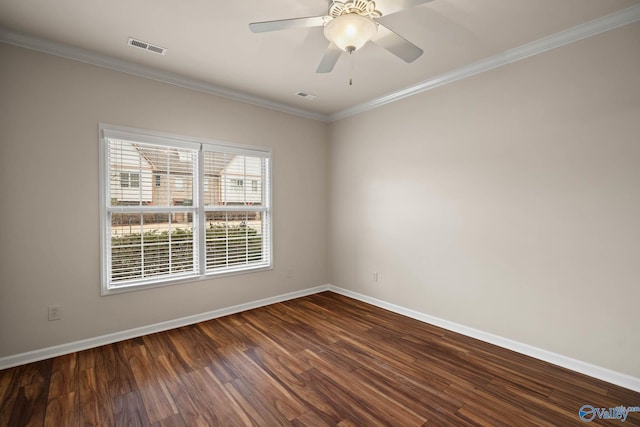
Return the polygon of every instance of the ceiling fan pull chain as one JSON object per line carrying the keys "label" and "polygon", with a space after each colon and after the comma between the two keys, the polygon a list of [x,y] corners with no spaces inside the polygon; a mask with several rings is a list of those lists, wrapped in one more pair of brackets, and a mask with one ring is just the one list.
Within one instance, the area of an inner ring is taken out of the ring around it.
{"label": "ceiling fan pull chain", "polygon": [[349,81],[349,85],[352,86],[353,67],[353,54],[354,50],[350,50],[349,52],[350,66]]}

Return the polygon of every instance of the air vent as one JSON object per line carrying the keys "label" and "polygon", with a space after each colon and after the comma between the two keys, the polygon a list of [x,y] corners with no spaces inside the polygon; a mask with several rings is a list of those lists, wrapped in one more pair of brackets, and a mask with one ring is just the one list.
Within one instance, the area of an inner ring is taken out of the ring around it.
{"label": "air vent", "polygon": [[128,38],[128,45],[145,50],[162,55],[165,55],[167,49],[156,45],[151,44],[147,42],[132,38]]}
{"label": "air vent", "polygon": [[299,92],[295,94],[298,96],[312,101],[317,99],[319,97],[316,95],[311,94],[304,92]]}

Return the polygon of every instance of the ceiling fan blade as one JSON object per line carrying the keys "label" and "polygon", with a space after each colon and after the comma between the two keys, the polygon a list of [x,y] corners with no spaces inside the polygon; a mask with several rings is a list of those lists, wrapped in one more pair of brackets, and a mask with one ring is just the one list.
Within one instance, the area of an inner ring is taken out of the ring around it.
{"label": "ceiling fan blade", "polygon": [[315,73],[328,73],[332,71],[340,56],[342,51],[336,44],[332,42],[328,47]]}
{"label": "ceiling fan blade", "polygon": [[386,27],[379,23],[376,36],[372,40],[372,41],[390,52],[406,62],[410,63],[414,61],[423,54],[423,50]]}
{"label": "ceiling fan blade", "polygon": [[382,13],[384,17],[385,16],[407,9],[427,3],[434,0],[385,0],[382,4],[378,4],[376,1],[378,8]]}
{"label": "ceiling fan blade", "polygon": [[330,20],[330,17],[326,16],[317,16],[315,17],[309,17],[260,22],[250,23],[249,26],[252,32],[257,33],[282,30],[294,28],[303,28],[323,26],[326,21]]}

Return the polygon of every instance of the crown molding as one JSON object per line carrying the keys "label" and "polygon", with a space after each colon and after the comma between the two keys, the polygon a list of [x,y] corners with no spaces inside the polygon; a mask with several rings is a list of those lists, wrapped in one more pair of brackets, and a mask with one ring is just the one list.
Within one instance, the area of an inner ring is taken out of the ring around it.
{"label": "crown molding", "polygon": [[0,41],[9,44],[73,60],[162,82],[245,103],[318,121],[327,121],[326,115],[276,102],[263,98],[232,90],[173,73],[115,58],[87,50],[16,32],[0,27]]}
{"label": "crown molding", "polygon": [[295,107],[192,79],[173,73],[100,54],[86,50],[0,28],[0,42],[6,43],[138,76],[194,90],[277,111],[323,122],[330,122],[340,120],[469,77],[554,49],[640,20],[640,4],[638,4],[591,21],[517,47],[423,81],[411,86],[380,97],[327,115]]}
{"label": "crown molding", "polygon": [[598,34],[636,22],[640,20],[640,4],[639,4],[602,17],[517,47],[423,81],[417,84],[401,90],[393,92],[375,99],[331,114],[327,117],[329,122],[340,120],[432,89],[506,65]]}

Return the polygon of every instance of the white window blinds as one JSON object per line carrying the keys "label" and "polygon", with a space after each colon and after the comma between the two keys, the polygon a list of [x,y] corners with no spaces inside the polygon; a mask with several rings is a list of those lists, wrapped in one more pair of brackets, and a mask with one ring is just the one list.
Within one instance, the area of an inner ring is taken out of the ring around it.
{"label": "white window blinds", "polygon": [[201,278],[214,275],[271,267],[270,152],[264,149],[254,149],[202,141],[190,141],[174,137],[101,127],[102,160],[103,294]]}
{"label": "white window blinds", "polygon": [[203,152],[204,160],[204,209],[206,217],[206,271],[232,270],[246,266],[265,266],[270,264],[270,252],[269,229],[270,225],[267,181],[269,162],[269,158],[256,155],[252,156],[221,151],[208,151]]}

